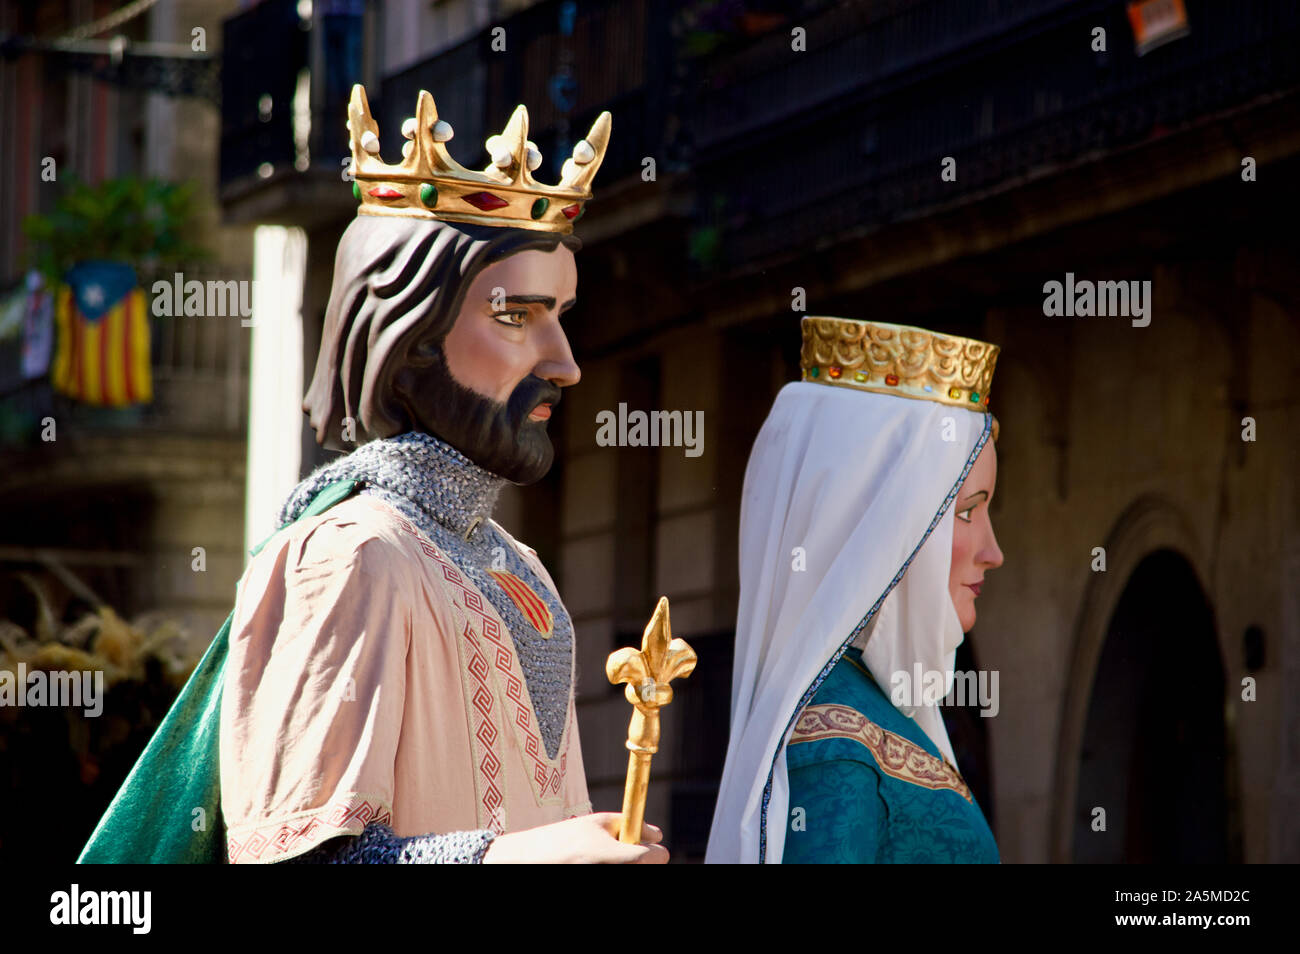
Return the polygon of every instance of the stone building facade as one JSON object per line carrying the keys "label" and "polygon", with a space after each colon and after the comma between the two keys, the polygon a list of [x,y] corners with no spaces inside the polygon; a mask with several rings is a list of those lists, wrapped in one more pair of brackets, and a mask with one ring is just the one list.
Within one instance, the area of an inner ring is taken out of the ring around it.
{"label": "stone building facade", "polygon": [[[577,626],[579,718],[595,806],[613,811],[621,803],[628,707],[602,671],[612,649],[636,643],[658,595],[670,596],[674,631],[695,646],[701,662],[667,711],[646,814],[663,825],[677,860],[701,859],[725,750],[738,585],[735,543],[747,453],[778,389],[798,377],[798,317],[808,313],[873,318],[981,338],[1003,346],[991,399],[1001,421],[999,487],[991,513],[1006,563],[990,576],[962,659],[1000,675],[1000,714],[966,719],[964,764],[1008,862],[1282,860],[1300,859],[1300,706],[1286,690],[1300,669],[1300,614],[1295,579],[1300,495],[1289,457],[1297,438],[1293,379],[1300,312],[1291,221],[1297,206],[1296,70],[1282,51],[1300,27],[1284,4],[1260,4],[1250,19],[1188,0],[1191,35],[1138,57],[1123,12],[1047,0],[976,22],[960,4],[942,4],[948,15],[910,16],[927,4],[810,5],[806,17],[716,40],[644,13],[654,4],[594,5],[580,13],[567,54],[589,90],[625,85],[581,108],[614,110],[614,143],[630,140],[659,166],[655,179],[637,175],[641,157],[596,181],[597,200],[580,225],[579,304],[565,319],[583,380],[567,391],[550,424],[558,461],[544,482],[505,494],[499,519],[550,566]],[[536,92],[509,63],[551,64],[565,44],[551,24],[561,5],[544,1],[501,21],[518,60],[490,56],[484,18],[461,18],[476,29],[412,64],[408,43],[392,73],[378,48],[364,71],[379,121],[395,130],[420,84],[438,94],[454,81],[504,104],[500,116],[458,99],[471,124],[495,123]],[[304,375],[314,367],[335,244],[354,211],[332,167],[312,202],[295,201],[295,184],[226,212],[258,221],[260,207],[307,228],[310,248],[303,302]],[[1043,287],[1070,274],[1082,280],[1151,282],[1151,319],[1049,317]],[[703,451],[601,445],[596,415],[620,409],[703,412]],[[808,54],[791,56],[790,26],[807,28]],[[1108,51],[1088,51],[1096,20],[1109,32]],[[633,52],[617,63],[594,54],[618,41]],[[304,429],[303,471],[323,459]],[[478,143],[456,141],[453,154],[472,163]],[[368,37],[393,29],[369,20]]]}

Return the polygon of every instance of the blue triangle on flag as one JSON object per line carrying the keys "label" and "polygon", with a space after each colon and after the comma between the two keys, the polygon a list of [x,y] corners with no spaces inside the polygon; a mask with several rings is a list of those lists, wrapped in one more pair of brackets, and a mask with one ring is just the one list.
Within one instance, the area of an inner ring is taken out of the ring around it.
{"label": "blue triangle on flag", "polygon": [[88,261],[79,263],[66,272],[64,278],[73,291],[78,311],[89,321],[97,321],[131,292],[137,285],[136,273],[131,266],[120,262],[104,261]]}

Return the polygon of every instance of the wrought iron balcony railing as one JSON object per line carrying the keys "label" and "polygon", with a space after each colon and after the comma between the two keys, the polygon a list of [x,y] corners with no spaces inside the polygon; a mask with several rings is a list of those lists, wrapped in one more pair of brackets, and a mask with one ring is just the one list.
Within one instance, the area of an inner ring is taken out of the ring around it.
{"label": "wrought iron balcony railing", "polygon": [[293,0],[266,0],[224,21],[221,81],[222,95],[220,165],[220,182],[223,188],[236,182],[269,177],[270,172],[294,170],[297,157],[312,144],[301,140],[302,124],[300,119],[295,141],[294,97],[301,99],[300,84],[309,67],[309,23],[300,19],[298,4]]}
{"label": "wrought iron balcony railing", "polygon": [[[835,8],[806,23],[810,52],[792,53],[788,35],[778,33],[731,54],[698,63],[693,84],[701,91],[691,107],[699,222],[716,233],[718,253],[710,266],[725,268],[812,246],[832,236],[925,214],[931,209],[1036,173],[1155,138],[1184,125],[1297,86],[1300,70],[1293,52],[1300,37],[1300,9],[1285,0],[1264,0],[1246,7],[1186,0],[1190,35],[1138,57],[1122,4],[1053,0],[905,0],[892,4]],[[958,162],[955,182],[940,179],[940,161],[948,155]],[[1107,52],[1092,51],[1092,30],[1105,28]]]}
{"label": "wrought iron balcony railing", "polygon": [[[451,151],[465,165],[487,164],[484,139],[504,126],[517,103],[528,105],[531,137],[543,154],[544,164],[537,175],[557,181],[563,161],[602,109],[614,114],[614,131],[600,174],[602,183],[639,172],[644,156],[658,155],[665,139],[666,73],[672,57],[669,4],[663,0],[596,0],[575,5],[558,0],[546,0],[384,80],[380,92],[381,106],[375,111],[383,142],[400,142],[400,123],[413,112],[419,89],[432,92],[441,114],[456,129]],[[504,52],[493,48],[500,36],[507,45]]]}
{"label": "wrought iron balcony railing", "polygon": [[[1190,35],[1138,57],[1123,4],[1107,0],[905,0],[834,4],[808,0],[796,20],[765,13],[766,30],[737,30],[721,45],[696,44],[712,14],[663,0],[546,0],[382,81],[371,97],[387,150],[395,148],[420,88],[429,89],[457,133],[451,151],[467,166],[487,161],[482,140],[502,126],[516,103],[528,103],[533,137],[546,157],[540,176],[554,178],[570,146],[602,108],[616,116],[601,182],[636,175],[647,156],[679,164],[694,195],[703,267],[726,269],[790,254],[836,237],[916,216],[1057,167],[1134,145],[1197,121],[1298,87],[1300,8],[1287,0],[1259,0],[1246,8],[1203,0],[1186,0]],[[222,179],[252,174],[266,161],[278,168],[295,161],[293,125],[278,103],[303,88],[297,78],[308,56],[294,2],[268,0],[227,22]],[[342,99],[354,77],[355,50],[341,41],[310,46],[335,51],[311,82],[311,154],[337,171],[345,148]],[[948,155],[957,161],[956,181],[940,179],[940,161]],[[790,27],[806,30],[807,50],[792,51]],[[1094,29],[1106,31],[1106,51],[1093,50]]]}
{"label": "wrought iron balcony railing", "polygon": [[[546,0],[386,79],[369,93],[383,143],[401,143],[400,125],[413,112],[418,90],[429,89],[457,133],[452,150],[467,166],[486,161],[483,139],[504,125],[517,102],[529,105],[532,137],[546,157],[543,172],[558,179],[560,164],[602,109],[617,115],[617,129],[602,170],[603,182],[638,171],[642,157],[654,154],[664,138],[663,70],[670,54],[666,0],[597,0],[576,6],[557,0]],[[303,21],[295,0],[266,0],[225,22],[222,86],[221,186],[227,195],[237,186],[317,167],[337,172],[348,151],[344,120],[350,86],[361,79],[361,17],[324,17]],[[495,49],[501,28],[507,52]]]}

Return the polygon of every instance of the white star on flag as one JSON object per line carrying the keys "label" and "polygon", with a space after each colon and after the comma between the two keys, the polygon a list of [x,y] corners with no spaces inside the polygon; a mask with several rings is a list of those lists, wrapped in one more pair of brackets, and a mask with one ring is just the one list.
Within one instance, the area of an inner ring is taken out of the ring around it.
{"label": "white star on flag", "polygon": [[97,284],[91,284],[84,289],[82,297],[85,305],[91,308],[97,308],[101,306],[104,300],[104,292],[101,286]]}

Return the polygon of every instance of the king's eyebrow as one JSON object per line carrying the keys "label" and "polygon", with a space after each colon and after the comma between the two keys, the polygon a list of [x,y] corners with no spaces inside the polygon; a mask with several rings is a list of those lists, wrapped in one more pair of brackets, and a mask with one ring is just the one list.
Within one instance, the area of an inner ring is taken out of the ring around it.
{"label": "king's eyebrow", "polygon": [[[555,307],[556,301],[555,296],[539,295],[507,295],[504,300],[506,304],[532,304],[539,303],[544,305],[549,309]],[[489,301],[495,301],[490,296]]]}
{"label": "king's eyebrow", "polygon": [[[554,308],[556,301],[555,297],[546,295],[507,295],[504,300],[505,304],[543,304],[548,310]],[[576,303],[576,298],[572,298],[562,304],[559,310],[561,314],[573,307]],[[495,307],[497,299],[493,296],[488,299],[489,304]]]}

